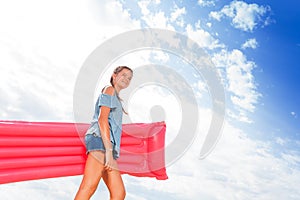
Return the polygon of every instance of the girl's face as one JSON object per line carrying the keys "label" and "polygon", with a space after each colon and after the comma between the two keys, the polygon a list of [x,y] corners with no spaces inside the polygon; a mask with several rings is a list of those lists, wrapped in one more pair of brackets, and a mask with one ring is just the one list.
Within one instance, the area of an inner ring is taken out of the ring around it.
{"label": "girl's face", "polygon": [[128,69],[125,68],[121,70],[118,74],[114,74],[113,76],[114,80],[115,84],[114,82],[115,87],[117,87],[121,90],[122,89],[124,89],[128,87],[132,78],[132,72]]}

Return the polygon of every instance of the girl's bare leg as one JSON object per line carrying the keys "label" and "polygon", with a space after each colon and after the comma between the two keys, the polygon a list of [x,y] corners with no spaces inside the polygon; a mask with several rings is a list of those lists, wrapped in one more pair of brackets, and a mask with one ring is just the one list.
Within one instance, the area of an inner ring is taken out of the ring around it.
{"label": "girl's bare leg", "polygon": [[117,166],[117,162],[114,160],[115,163],[113,164],[117,167],[113,167],[113,169],[111,170],[106,170],[104,171],[102,176],[104,181],[106,185],[109,190],[110,194],[110,200],[124,200],[126,194],[124,184],[120,173]]}
{"label": "girl's bare leg", "polygon": [[[89,200],[92,195],[93,195],[97,188],[104,171],[104,164],[103,166],[104,160],[104,153],[102,152],[96,152],[94,155],[94,152],[92,152],[88,154],[88,156],[85,167],[83,178],[79,189],[75,197],[75,200]],[[95,154],[97,154],[96,158]]]}

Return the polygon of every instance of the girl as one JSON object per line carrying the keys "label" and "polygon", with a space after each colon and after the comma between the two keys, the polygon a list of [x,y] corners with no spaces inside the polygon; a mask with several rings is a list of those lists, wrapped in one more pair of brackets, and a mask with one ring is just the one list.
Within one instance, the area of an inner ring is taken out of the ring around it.
{"label": "girl", "polygon": [[75,200],[89,200],[96,190],[100,180],[103,179],[109,191],[111,200],[120,200],[125,198],[125,189],[122,178],[118,169],[116,160],[119,156],[122,122],[122,112],[126,113],[123,109],[118,95],[121,90],[127,88],[130,83],[133,73],[132,69],[126,66],[119,66],[114,71],[110,79],[111,86],[104,87],[96,103],[94,116],[90,126],[86,133],[85,142],[88,156],[85,167],[83,178],[79,189],[75,197]]}

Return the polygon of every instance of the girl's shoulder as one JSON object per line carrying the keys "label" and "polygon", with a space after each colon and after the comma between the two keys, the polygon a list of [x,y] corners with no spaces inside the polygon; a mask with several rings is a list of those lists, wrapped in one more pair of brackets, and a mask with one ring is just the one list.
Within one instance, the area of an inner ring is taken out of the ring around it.
{"label": "girl's shoulder", "polygon": [[102,94],[107,94],[111,96],[113,96],[115,93],[115,89],[111,86],[107,85],[109,86],[105,86],[102,90]]}

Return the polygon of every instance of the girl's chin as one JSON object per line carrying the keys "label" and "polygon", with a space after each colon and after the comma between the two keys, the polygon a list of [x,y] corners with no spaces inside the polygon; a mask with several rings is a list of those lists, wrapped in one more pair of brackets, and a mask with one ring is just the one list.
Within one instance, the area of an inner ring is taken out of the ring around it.
{"label": "girl's chin", "polygon": [[124,83],[122,84],[121,85],[121,86],[123,89],[128,87],[128,84]]}
{"label": "girl's chin", "polygon": [[119,87],[121,90],[127,88],[129,86],[127,85],[119,85]]}

